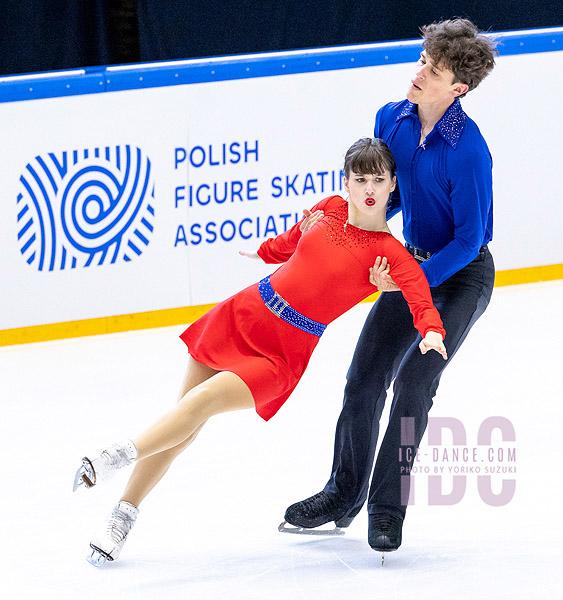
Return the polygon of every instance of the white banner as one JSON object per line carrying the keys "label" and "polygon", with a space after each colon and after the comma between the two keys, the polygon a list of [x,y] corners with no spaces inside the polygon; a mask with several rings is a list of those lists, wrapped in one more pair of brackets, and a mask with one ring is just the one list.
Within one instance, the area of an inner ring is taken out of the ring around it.
{"label": "white banner", "polygon": [[[4,143],[0,149],[2,200],[0,207],[0,329],[13,328],[217,302],[272,271],[272,267],[238,256],[238,249],[255,250],[264,239],[283,232],[300,218],[301,212],[324,197],[341,191],[340,171],[345,151],[357,138],[372,135],[375,112],[384,103],[403,98],[415,66],[410,63],[393,65],[187,85],[0,104]],[[493,74],[462,102],[467,114],[476,121],[489,144],[494,160],[495,227],[492,248],[498,270],[563,262],[559,228],[563,220],[563,123],[557,102],[557,90],[563,90],[563,51],[501,57]],[[390,222],[393,232],[400,238],[400,218]]]}

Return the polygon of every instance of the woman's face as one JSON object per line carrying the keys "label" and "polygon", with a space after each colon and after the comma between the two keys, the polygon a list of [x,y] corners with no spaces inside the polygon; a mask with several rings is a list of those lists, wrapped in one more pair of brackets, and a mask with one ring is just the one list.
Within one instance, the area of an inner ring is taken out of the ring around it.
{"label": "woman's face", "polygon": [[387,203],[390,193],[395,189],[396,181],[396,177],[392,177],[387,169],[384,173],[376,175],[372,174],[361,174],[350,172],[349,178],[344,178],[344,182],[345,188],[349,195],[350,210],[359,216],[367,217],[379,215],[386,210]]}

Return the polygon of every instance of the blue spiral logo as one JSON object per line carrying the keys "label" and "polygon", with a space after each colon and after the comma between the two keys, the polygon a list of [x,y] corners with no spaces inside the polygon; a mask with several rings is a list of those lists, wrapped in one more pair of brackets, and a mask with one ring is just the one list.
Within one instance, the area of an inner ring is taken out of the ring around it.
{"label": "blue spiral logo", "polygon": [[151,174],[151,162],[139,149],[126,145],[71,152],[50,153],[46,156],[38,156],[28,164],[20,178],[21,188],[17,198],[17,235],[21,253],[28,264],[34,266],[40,271],[52,271],[131,260],[140,255],[148,244],[154,229],[154,185]]}

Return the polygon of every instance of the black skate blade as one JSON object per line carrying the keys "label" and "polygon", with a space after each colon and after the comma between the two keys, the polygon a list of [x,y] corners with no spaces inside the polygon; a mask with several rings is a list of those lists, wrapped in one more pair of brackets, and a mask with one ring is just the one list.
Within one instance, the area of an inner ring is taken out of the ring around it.
{"label": "black skate blade", "polygon": [[278,527],[278,531],[284,533],[288,533],[302,535],[325,536],[340,536],[345,534],[344,530],[336,526],[332,529],[305,528],[291,525],[284,520]]}

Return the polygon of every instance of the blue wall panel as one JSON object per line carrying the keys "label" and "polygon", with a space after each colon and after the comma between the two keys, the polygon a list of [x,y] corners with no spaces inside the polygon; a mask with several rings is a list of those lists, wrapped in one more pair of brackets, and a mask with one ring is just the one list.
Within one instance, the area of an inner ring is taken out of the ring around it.
{"label": "blue wall panel", "polygon": [[[421,40],[408,40],[402,42],[382,43],[308,50],[190,60],[105,67],[96,67],[74,71],[44,73],[0,78],[0,103],[25,100],[186,84],[241,79],[354,68],[416,61],[421,48]],[[498,47],[500,55],[549,52],[563,50],[563,28],[541,29],[519,32],[500,32],[492,35],[502,43]]]}

